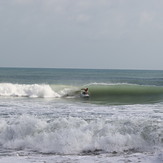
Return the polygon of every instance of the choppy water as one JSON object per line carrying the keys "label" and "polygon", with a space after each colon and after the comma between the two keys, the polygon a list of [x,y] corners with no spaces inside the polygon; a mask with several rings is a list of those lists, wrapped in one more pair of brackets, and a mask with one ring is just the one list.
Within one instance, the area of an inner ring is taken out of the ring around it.
{"label": "choppy water", "polygon": [[[0,73],[0,162],[37,162],[116,162],[163,162],[163,141],[163,71],[108,70],[91,70],[69,69],[21,69],[1,68]],[[89,89],[90,98],[84,99],[80,97],[80,89],[87,86]]]}

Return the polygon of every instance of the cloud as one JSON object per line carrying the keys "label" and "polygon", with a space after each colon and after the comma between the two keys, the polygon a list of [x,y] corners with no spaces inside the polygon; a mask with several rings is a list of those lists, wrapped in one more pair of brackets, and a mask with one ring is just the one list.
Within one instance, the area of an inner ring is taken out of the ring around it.
{"label": "cloud", "polygon": [[[14,4],[9,12],[12,15],[7,17],[9,22],[13,23],[15,19],[15,21],[19,24],[30,26],[32,28],[40,25],[43,29],[46,28],[61,30],[60,26],[64,26],[68,28],[75,28],[79,30],[87,36],[93,38],[115,38],[127,36],[126,34],[127,30],[129,32],[146,27],[148,23],[148,25],[152,25],[152,23],[159,24],[160,21],[156,23],[156,18],[157,12],[155,8],[151,12],[151,1],[148,2],[148,6],[143,3],[148,1],[145,0],[141,3],[136,1],[124,0],[71,0],[11,0]],[[5,2],[9,5],[10,1]],[[4,9],[7,6],[4,5]],[[3,21],[6,21],[4,17]],[[0,15],[4,15],[3,13]]]}
{"label": "cloud", "polygon": [[[103,54],[103,58],[108,57],[109,62],[113,58],[121,58],[121,55],[129,56],[133,53],[136,57],[140,54],[145,56],[144,53],[151,54],[156,50],[151,50],[154,45],[158,51],[162,56],[162,47],[161,43],[163,30],[163,12],[162,7],[163,3],[162,0],[144,0],[140,1],[124,0],[11,0],[0,1],[0,20],[1,24],[0,29],[0,40],[2,48],[0,48],[1,54],[5,52],[7,54],[19,53],[19,56],[31,54],[31,59],[34,52],[43,56],[46,54],[49,58],[53,55],[59,54],[61,55],[56,57],[56,63],[60,64],[59,59],[62,60],[65,54],[70,55],[66,57],[71,59],[78,55],[80,60],[81,60],[80,56],[86,57],[90,54],[99,55],[99,59]],[[107,66],[107,59],[103,59]],[[113,65],[115,63],[111,62],[109,63]],[[128,59],[128,56],[123,60]]]}
{"label": "cloud", "polygon": [[150,13],[146,11],[143,11],[140,15],[140,22],[141,24],[150,23],[154,20],[155,17],[153,13]]}
{"label": "cloud", "polygon": [[[13,0],[13,3],[23,5],[31,4],[35,1],[33,0]],[[38,0],[34,0],[36,1]]]}
{"label": "cloud", "polygon": [[78,23],[88,23],[90,21],[91,17],[90,15],[82,14],[78,14],[75,16],[70,17],[70,20],[74,21]]}

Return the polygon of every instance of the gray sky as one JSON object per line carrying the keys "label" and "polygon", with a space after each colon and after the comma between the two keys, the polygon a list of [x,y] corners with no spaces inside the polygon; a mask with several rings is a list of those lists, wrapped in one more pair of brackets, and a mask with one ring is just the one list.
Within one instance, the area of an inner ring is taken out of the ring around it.
{"label": "gray sky", "polygon": [[34,67],[69,68],[95,68],[118,69],[163,69],[163,0],[0,0],[0,67]]}

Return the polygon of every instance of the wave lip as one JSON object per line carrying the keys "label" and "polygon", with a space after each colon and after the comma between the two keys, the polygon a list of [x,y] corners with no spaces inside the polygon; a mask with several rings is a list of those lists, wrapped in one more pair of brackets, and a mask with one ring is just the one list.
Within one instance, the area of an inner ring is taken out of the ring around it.
{"label": "wave lip", "polygon": [[60,97],[60,95],[52,90],[50,86],[45,84],[33,84],[29,85],[25,84],[19,84],[5,83],[1,83],[0,86],[0,96],[11,96],[16,97],[14,96],[19,97],[38,97],[42,98],[49,97]]}

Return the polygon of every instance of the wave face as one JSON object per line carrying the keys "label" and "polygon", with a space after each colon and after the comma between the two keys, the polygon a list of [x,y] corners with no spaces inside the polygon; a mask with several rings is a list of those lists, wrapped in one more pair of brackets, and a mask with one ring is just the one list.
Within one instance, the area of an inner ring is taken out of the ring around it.
{"label": "wave face", "polygon": [[125,103],[146,103],[162,101],[163,99],[163,87],[159,86],[151,86],[143,85],[129,84],[123,83],[125,84],[116,83],[118,84],[97,83],[93,84],[90,84],[89,86],[90,96],[92,101],[95,101],[100,102],[98,101],[109,103],[116,103],[116,104],[120,103],[124,104]]}

